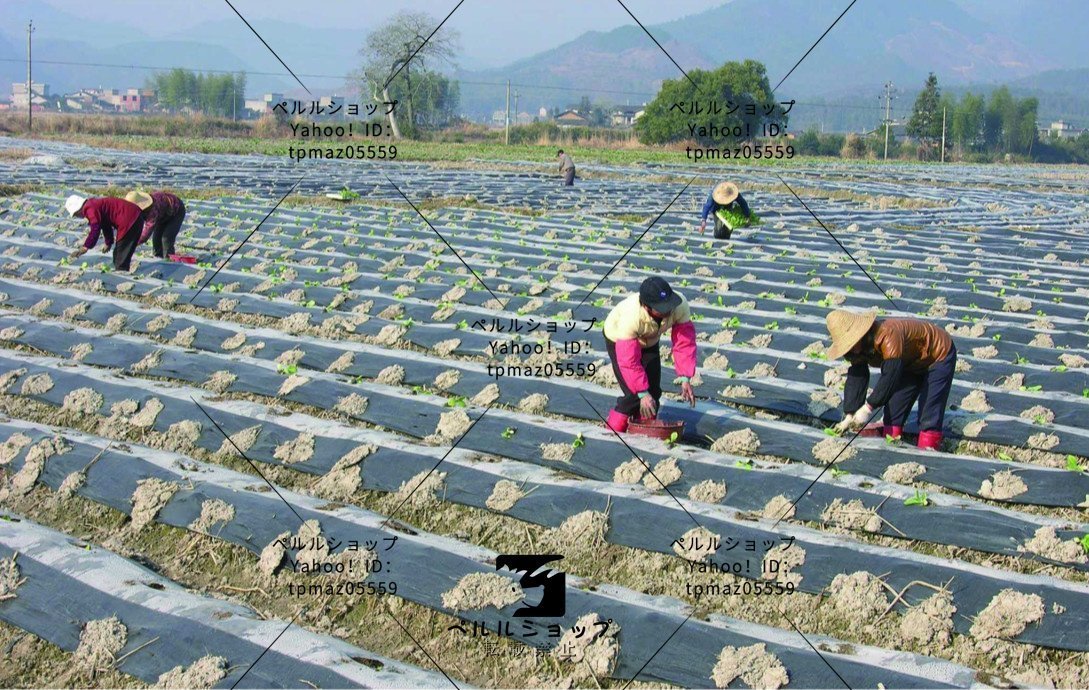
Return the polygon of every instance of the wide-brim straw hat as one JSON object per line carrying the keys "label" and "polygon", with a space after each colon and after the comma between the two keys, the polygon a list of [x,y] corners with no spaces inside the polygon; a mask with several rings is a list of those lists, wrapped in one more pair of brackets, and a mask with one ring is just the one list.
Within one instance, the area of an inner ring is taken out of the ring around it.
{"label": "wide-brim straw hat", "polygon": [[718,204],[723,205],[729,204],[736,200],[739,195],[739,190],[737,185],[731,182],[720,182],[714,189],[712,195],[713,200]]}
{"label": "wide-brim straw hat", "polygon": [[829,360],[838,359],[848,352],[863,338],[873,325],[877,315],[875,311],[860,313],[843,310],[836,310],[829,313],[826,318],[826,324],[832,340],[832,344],[826,351],[826,355]]}
{"label": "wide-brim straw hat", "polygon": [[147,193],[140,191],[131,191],[125,195],[124,199],[138,206],[142,210],[148,209],[153,203],[152,197]]}

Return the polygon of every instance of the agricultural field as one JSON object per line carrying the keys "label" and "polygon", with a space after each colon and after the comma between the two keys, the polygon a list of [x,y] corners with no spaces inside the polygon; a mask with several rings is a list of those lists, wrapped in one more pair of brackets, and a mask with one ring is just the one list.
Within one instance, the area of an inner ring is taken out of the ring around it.
{"label": "agricultural field", "polygon": [[[161,687],[746,687],[788,688],[1089,687],[1089,259],[1089,173],[1061,167],[796,164],[777,169],[581,165],[575,188],[560,188],[550,161],[296,165],[282,158],[114,151],[54,142],[0,140],[0,151],[30,150],[34,158],[0,155],[0,176],[16,190],[0,199],[0,681],[4,686]],[[960,353],[943,448],[835,435],[847,365],[826,358],[825,314],[837,307],[927,317],[950,331]],[[697,406],[683,405],[667,375],[663,419],[685,421],[684,436],[661,440],[614,434],[602,424],[618,393],[600,329],[609,309],[652,274],[664,277],[691,302],[698,343]],[[178,189],[189,209],[178,245],[196,264],[157,261],[141,246],[130,274],[116,272],[105,253],[69,259],[87,224],[62,212],[67,193],[136,187]],[[736,180],[763,222],[724,241],[698,234],[699,209],[720,172]],[[562,613],[536,616],[552,586],[528,586],[518,556],[549,555]],[[883,290],[883,294],[783,184],[784,179]],[[323,194],[345,187],[361,197],[332,204]],[[298,181],[289,203],[268,211]]]}

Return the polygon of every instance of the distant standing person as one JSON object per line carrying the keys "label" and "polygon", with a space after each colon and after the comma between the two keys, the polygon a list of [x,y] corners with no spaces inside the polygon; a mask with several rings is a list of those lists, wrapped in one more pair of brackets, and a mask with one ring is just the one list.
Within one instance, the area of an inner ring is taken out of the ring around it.
{"label": "distant standing person", "polygon": [[[887,437],[899,438],[915,403],[919,401],[918,423],[919,427],[918,447],[922,449],[939,449],[942,440],[944,416],[956,368],[957,350],[949,334],[943,329],[929,322],[912,318],[876,319],[876,312],[856,313],[844,310],[834,310],[826,318],[832,344],[826,353],[829,361],[844,357],[851,365],[847,373],[843,408],[845,419],[836,427],[841,431],[864,425],[878,408],[884,407],[884,432]],[[880,367],[881,375],[867,399],[870,366]]]}
{"label": "distant standing person", "polygon": [[575,166],[571,157],[560,148],[557,154],[560,172],[563,178],[563,186],[573,186],[573,182],[575,177]]}
{"label": "distant standing person", "polygon": [[726,210],[743,215],[746,219],[750,219],[752,215],[750,208],[740,193],[737,185],[731,182],[721,182],[713,188],[702,209],[702,220],[698,231],[702,234],[706,228],[708,216],[714,213],[715,220],[714,235],[715,239],[729,239],[734,228],[725,222],[720,212]]}
{"label": "distant standing person", "polygon": [[104,240],[103,252],[108,252],[112,246],[115,270],[129,272],[131,260],[140,239],[140,222],[144,213],[137,205],[124,199],[113,197],[87,198],[77,195],[72,195],[65,201],[65,208],[72,217],[81,217],[86,219],[89,225],[89,231],[83,246],[71,253],[72,258],[80,257],[97,244],[101,233]]}
{"label": "distant standing person", "polygon": [[611,310],[603,324],[606,348],[622,393],[607,420],[607,426],[618,433],[626,432],[631,417],[637,413],[643,418],[656,418],[661,396],[661,364],[659,340],[663,332],[670,331],[675,370],[681,381],[682,398],[694,407],[695,399],[690,380],[695,375],[697,358],[695,325],[692,321],[688,303],[682,295],[673,291],[667,282],[659,277],[649,277],[642,282],[639,292],[624,299]]}
{"label": "distant standing person", "polygon": [[139,242],[141,245],[151,236],[153,245],[153,253],[157,258],[166,259],[175,254],[175,241],[185,217],[186,209],[181,199],[175,195],[164,191],[157,191],[149,193],[134,191],[126,195],[125,199],[135,204],[145,212],[143,227]]}

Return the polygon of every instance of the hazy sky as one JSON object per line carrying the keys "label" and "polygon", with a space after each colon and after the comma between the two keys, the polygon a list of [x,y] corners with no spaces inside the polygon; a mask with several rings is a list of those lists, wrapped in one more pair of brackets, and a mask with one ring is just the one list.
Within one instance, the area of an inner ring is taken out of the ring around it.
{"label": "hazy sky", "polygon": [[[459,63],[468,68],[499,66],[556,46],[589,30],[607,30],[633,22],[617,0],[466,0],[447,24],[461,31],[463,52]],[[260,33],[262,19],[297,22],[302,26],[357,29],[364,34],[401,9],[426,11],[438,18],[444,17],[457,4],[457,0],[408,0],[347,2],[342,0],[231,0],[234,5]],[[223,0],[178,1],[167,0],[40,0],[65,12],[92,20],[131,25],[151,36],[173,34],[206,22],[237,18]],[[625,4],[645,24],[666,21],[722,4],[723,0],[625,0]],[[285,57],[315,37],[301,37],[298,46],[273,46]],[[10,8],[19,4],[18,0],[1,0]],[[93,33],[79,38],[93,41]]]}

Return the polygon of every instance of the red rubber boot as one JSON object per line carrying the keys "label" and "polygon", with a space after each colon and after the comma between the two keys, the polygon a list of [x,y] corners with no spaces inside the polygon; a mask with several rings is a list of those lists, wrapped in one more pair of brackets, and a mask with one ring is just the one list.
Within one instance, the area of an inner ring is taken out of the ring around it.
{"label": "red rubber boot", "polygon": [[623,433],[627,431],[630,417],[614,409],[611,410],[606,422],[606,426],[618,433]]}
{"label": "red rubber boot", "polygon": [[884,434],[886,438],[890,437],[898,440],[902,437],[903,427],[901,426],[884,425]]}
{"label": "red rubber boot", "polygon": [[920,431],[917,445],[918,449],[937,450],[940,448],[943,436],[942,431]]}

